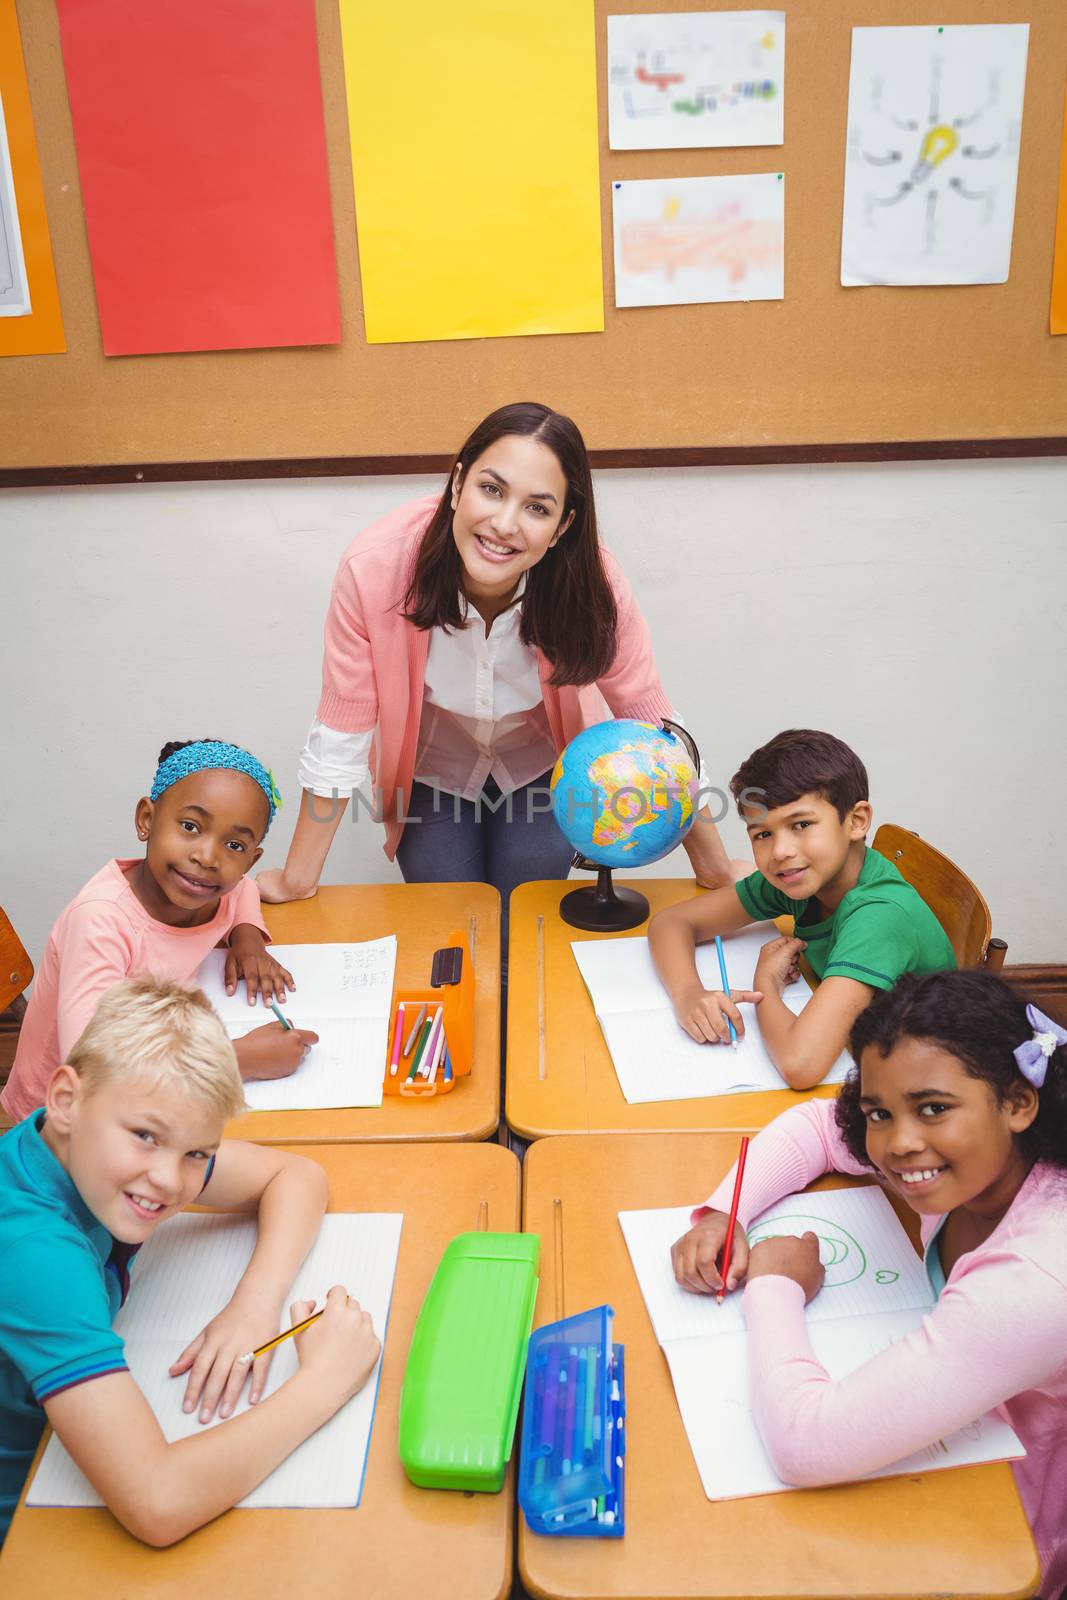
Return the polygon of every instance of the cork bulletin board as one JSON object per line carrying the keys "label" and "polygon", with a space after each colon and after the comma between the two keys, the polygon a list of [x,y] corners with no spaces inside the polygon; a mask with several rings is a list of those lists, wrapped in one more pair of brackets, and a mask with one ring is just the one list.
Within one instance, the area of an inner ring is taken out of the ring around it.
{"label": "cork bulletin board", "polygon": [[[411,470],[440,465],[474,421],[506,399],[540,398],[577,418],[599,465],[963,455],[1067,453],[1067,338],[1051,338],[1048,325],[1067,53],[1067,6],[1056,0],[853,0],[786,0],[785,140],[781,147],[612,152],[607,144],[606,15],[610,12],[704,9],[699,0],[595,0],[601,131],[601,195],[606,323],[604,333],[368,346],[364,338],[339,26],[335,0],[316,0],[343,334],[337,347],[104,358],[101,345],[56,14],[50,0],[18,0],[19,16],[69,353],[0,361],[0,484]],[[1031,24],[1010,280],[1006,284],[970,287],[842,288],[838,275],[852,25],[1008,22]],[[616,310],[612,298],[611,180],[780,171],[786,174],[785,300]]]}

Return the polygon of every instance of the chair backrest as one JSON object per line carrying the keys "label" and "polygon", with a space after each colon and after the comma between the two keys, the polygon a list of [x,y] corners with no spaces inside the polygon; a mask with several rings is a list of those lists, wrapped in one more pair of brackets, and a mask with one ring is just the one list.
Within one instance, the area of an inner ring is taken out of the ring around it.
{"label": "chair backrest", "polygon": [[873,841],[873,848],[896,865],[905,879],[917,892],[937,918],[949,939],[960,968],[983,967],[995,971],[1002,967],[1007,948],[1003,940],[993,939],[991,918],[987,902],[971,879],[947,857],[915,833],[890,824],[884,824],[878,830]]}
{"label": "chair backrest", "polygon": [[28,986],[33,976],[34,969],[29,957],[4,911],[0,907],[0,1012],[5,1011]]}

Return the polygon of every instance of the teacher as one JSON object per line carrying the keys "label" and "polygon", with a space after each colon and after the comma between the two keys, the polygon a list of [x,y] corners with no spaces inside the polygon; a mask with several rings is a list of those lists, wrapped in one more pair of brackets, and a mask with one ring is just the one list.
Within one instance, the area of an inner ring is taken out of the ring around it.
{"label": "teacher", "polygon": [[[479,423],[461,448],[443,493],[406,503],[357,534],[340,561],[325,625],[322,696],[300,761],[301,807],[285,866],[258,877],[263,900],[280,903],[313,895],[349,798],[358,791],[385,823],[385,854],[396,858],[407,882],[485,881],[499,889],[504,910],[505,954],[508,895],[522,881],[566,877],[573,856],[552,815],[546,791],[557,756],[578,732],[606,715],[656,722],[676,715],[660,684],[647,627],[616,559],[599,543],[589,462],[582,435],[570,419],[538,403],[503,406]],[[684,842],[698,882],[711,887],[734,881],[731,867],[710,814],[702,808]]]}

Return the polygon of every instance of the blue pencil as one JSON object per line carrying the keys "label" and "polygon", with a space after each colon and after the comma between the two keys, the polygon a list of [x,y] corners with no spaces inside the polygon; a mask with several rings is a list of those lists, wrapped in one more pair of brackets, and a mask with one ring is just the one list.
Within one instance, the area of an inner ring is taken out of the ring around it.
{"label": "blue pencil", "polygon": [[269,1003],[271,1008],[284,1029],[288,1031],[292,1031],[294,1026],[281,1010],[275,1001],[271,1000]]}
{"label": "blue pencil", "polygon": [[[730,993],[730,986],[727,971],[723,943],[721,936],[716,935],[714,940],[717,954],[723,991],[729,999]],[[732,1020],[728,1016],[729,1035],[731,1046],[736,1049],[738,1042],[736,1028]]]}

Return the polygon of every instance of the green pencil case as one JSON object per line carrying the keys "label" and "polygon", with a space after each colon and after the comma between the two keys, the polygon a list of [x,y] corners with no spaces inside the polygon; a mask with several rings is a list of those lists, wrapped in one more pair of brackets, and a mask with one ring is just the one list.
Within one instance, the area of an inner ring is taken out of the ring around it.
{"label": "green pencil case", "polygon": [[457,1236],[446,1248],[420,1310],[406,1364],[399,1410],[399,1455],[409,1480],[422,1487],[497,1492],[502,1488],[513,1441],[537,1289],[540,1242],[538,1236],[510,1233],[472,1232]]}

